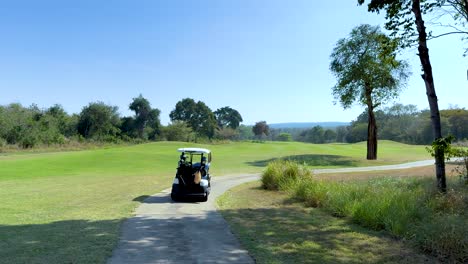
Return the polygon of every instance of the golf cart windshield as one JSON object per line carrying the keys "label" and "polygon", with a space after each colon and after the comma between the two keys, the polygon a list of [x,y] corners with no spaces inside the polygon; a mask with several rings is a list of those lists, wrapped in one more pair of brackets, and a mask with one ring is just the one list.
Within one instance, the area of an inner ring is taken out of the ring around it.
{"label": "golf cart windshield", "polygon": [[[207,163],[210,163],[212,158],[210,150],[202,148],[180,148],[179,147],[178,152],[182,152],[181,156],[181,160],[183,159],[188,162],[192,163],[194,158],[193,156],[199,155],[201,156],[200,161],[204,159],[203,158],[207,159]],[[188,161],[187,158],[190,158]],[[185,156],[188,155],[189,157]]]}

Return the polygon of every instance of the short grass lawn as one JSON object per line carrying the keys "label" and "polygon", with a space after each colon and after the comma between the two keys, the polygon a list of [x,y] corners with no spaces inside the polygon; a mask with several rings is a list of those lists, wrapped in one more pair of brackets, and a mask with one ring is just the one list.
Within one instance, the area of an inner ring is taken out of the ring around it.
{"label": "short grass lawn", "polygon": [[371,162],[365,160],[366,144],[326,144],[318,145],[293,142],[266,142],[262,143],[244,142],[210,145],[176,142],[161,142],[129,146],[121,146],[79,151],[46,153],[10,153],[0,155],[0,262],[11,263],[103,263],[110,255],[118,240],[120,225],[123,220],[131,216],[133,211],[145,197],[170,187],[175,171],[179,155],[175,149],[182,147],[205,147],[213,150],[213,160],[211,170],[213,176],[256,172],[260,172],[269,161],[278,158],[298,160],[313,167],[344,167],[399,163],[430,158],[422,146],[412,146],[382,140],[379,146],[379,160]]}
{"label": "short grass lawn", "polygon": [[252,182],[233,188],[220,197],[217,202],[219,210],[229,223],[233,231],[240,240],[242,245],[248,250],[257,263],[433,263],[436,259],[417,253],[401,241],[397,241],[384,233],[371,231],[353,224],[344,219],[334,217],[319,209],[313,208],[306,208],[302,205],[288,200],[287,195],[283,193],[262,190],[260,182]]}

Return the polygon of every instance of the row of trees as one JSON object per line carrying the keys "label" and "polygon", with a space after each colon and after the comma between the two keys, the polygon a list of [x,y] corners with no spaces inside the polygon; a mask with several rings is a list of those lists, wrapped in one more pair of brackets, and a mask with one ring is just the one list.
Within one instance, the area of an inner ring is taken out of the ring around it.
{"label": "row of trees", "polygon": [[[381,139],[391,140],[409,144],[419,144],[430,145],[433,141],[433,135],[431,121],[430,110],[419,111],[414,105],[406,105],[396,104],[396,105],[379,110],[375,112],[376,123],[378,124],[378,137]],[[468,110],[461,108],[454,108],[440,111],[441,116],[442,132],[446,135],[452,135],[458,140],[464,140],[468,139]],[[346,127],[344,132],[342,127],[338,129],[340,136],[344,136],[344,138],[338,138],[337,141],[347,142],[351,143],[367,140],[367,135],[368,117],[365,111],[355,119],[350,126]]]}
{"label": "row of trees", "polygon": [[[368,137],[368,112],[366,108],[349,126],[329,127],[316,126],[309,128],[269,128],[265,121],[258,122],[251,128],[254,133],[246,137],[239,136],[240,139],[262,139],[276,141],[295,141],[319,144],[336,142],[351,143],[366,141]],[[433,140],[430,114],[430,110],[418,110],[415,105],[408,105],[396,104],[392,106],[383,108],[375,111],[374,116],[376,124],[376,132],[379,139],[390,140],[409,144],[426,145],[431,145]],[[443,133],[447,135],[453,135],[456,140],[463,141],[468,140],[468,110],[461,108],[452,106],[450,109],[440,110]]]}
{"label": "row of trees", "polygon": [[[31,147],[37,144],[63,144],[71,138],[100,141],[133,140],[151,140],[192,141],[202,138],[211,138],[227,140],[253,140],[296,141],[320,144],[321,143],[342,142],[353,143],[367,140],[368,124],[368,114],[367,109],[346,127],[326,128],[319,126],[305,129],[301,128],[289,128],[273,129],[269,127],[266,121],[257,122],[254,126],[240,125],[242,118],[237,111],[229,107],[224,107],[213,112],[202,102],[196,102],[191,99],[185,99],[179,102],[171,113],[171,124],[162,127],[159,120],[159,110],[152,108],[148,101],[141,96],[133,99],[128,108],[135,112],[135,116],[123,117],[119,116],[117,107],[98,102],[85,106],[79,114],[68,115],[60,105],[55,105],[43,111],[34,105],[26,108],[18,104],[11,104],[7,106],[0,106],[0,145],[7,144],[15,144],[25,148]],[[413,105],[405,105],[398,104],[375,111],[375,119],[378,126],[377,134],[379,138],[411,144],[431,144],[433,140],[429,110],[420,111]],[[451,109],[441,110],[441,121],[444,134],[451,134],[458,140],[468,140],[468,110],[462,108],[452,107]],[[187,109],[187,104],[192,110]]]}
{"label": "row of trees", "polygon": [[212,138],[216,136],[225,139],[233,139],[239,134],[235,131],[243,120],[242,117],[238,111],[229,107],[223,107],[213,112],[211,110],[205,103],[200,101],[196,102],[190,98],[185,98],[177,103],[175,109],[170,114],[170,118],[172,122],[184,122],[192,129],[196,136]]}
{"label": "row of trees", "polygon": [[16,145],[25,148],[29,148],[39,144],[49,145],[54,144],[63,144],[71,139],[113,142],[117,141],[146,140],[161,140],[190,141],[202,138],[211,139],[215,137],[223,139],[233,139],[239,136],[240,132],[238,128],[243,119],[237,110],[225,106],[213,112],[205,103],[188,98],[182,100],[177,103],[175,108],[170,114],[171,124],[162,127],[160,120],[160,109],[152,108],[150,102],[141,95],[132,100],[128,108],[134,112],[134,116],[121,117],[118,112],[118,107],[105,104],[101,102],[93,102],[82,108],[81,113],[69,115],[60,105],[55,105],[46,109],[41,109],[35,105],[25,107],[16,103],[5,106],[0,106],[0,146],[7,144]]}

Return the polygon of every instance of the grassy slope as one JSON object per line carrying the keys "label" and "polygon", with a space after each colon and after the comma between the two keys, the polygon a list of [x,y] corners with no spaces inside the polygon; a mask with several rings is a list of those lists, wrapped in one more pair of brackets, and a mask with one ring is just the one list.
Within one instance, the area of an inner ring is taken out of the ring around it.
{"label": "grassy slope", "polygon": [[318,208],[305,208],[300,204],[293,203],[287,200],[287,194],[262,190],[259,182],[252,182],[233,188],[218,199],[218,206],[220,211],[227,220],[243,245],[257,261],[257,263],[422,263],[435,261],[426,256],[415,253],[401,242],[390,238],[382,233],[370,231],[361,227],[351,224],[346,220],[333,217]]}
{"label": "grassy slope", "polygon": [[103,262],[109,254],[117,241],[120,221],[131,215],[132,211],[144,197],[170,186],[178,157],[176,148],[192,146],[209,147],[214,153],[212,173],[216,175],[261,171],[266,162],[277,157],[288,157],[303,161],[313,166],[357,166],[396,163],[430,158],[422,146],[409,146],[391,142],[380,142],[381,160],[374,162],[365,161],[365,144],[337,144],[317,145],[298,143],[236,143],[220,145],[199,145],[176,142],[159,142],[128,147],[118,147],[94,150],[37,154],[13,154],[0,156],[0,228],[0,256],[15,262]]}

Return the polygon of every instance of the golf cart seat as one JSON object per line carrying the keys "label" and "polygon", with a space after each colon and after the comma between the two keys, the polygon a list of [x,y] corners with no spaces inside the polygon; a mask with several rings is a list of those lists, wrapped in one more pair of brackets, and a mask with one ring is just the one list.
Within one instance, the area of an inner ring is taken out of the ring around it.
{"label": "golf cart seat", "polygon": [[181,163],[177,169],[177,176],[181,178],[184,185],[187,185],[193,183],[194,178],[193,175],[195,171],[194,170],[190,163]]}
{"label": "golf cart seat", "polygon": [[202,177],[207,175],[209,170],[209,164],[206,163],[206,157],[202,157],[201,160],[201,162],[196,162],[198,163],[193,164],[193,168],[200,171],[202,175]]}

